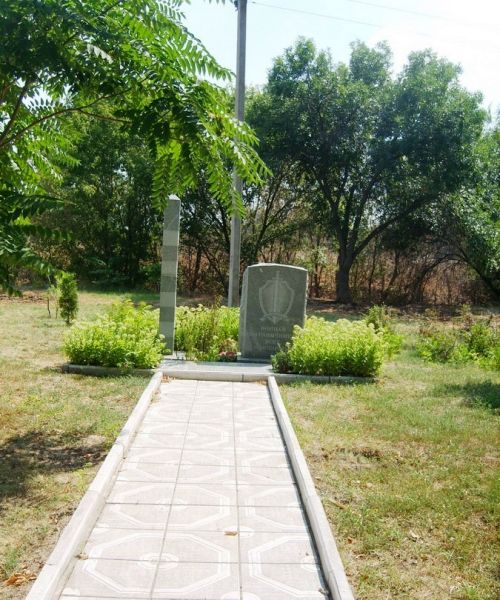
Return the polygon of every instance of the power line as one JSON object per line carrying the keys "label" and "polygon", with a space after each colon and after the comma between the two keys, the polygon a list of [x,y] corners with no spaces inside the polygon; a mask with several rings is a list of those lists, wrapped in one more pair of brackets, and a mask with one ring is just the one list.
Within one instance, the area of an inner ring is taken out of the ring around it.
{"label": "power line", "polygon": [[[381,30],[384,26],[379,24],[327,14],[309,11],[287,7],[260,2],[256,0],[249,0],[253,4],[263,7],[311,16],[332,20],[366,26]],[[500,53],[500,47],[491,44],[463,38],[447,38],[442,38],[449,42],[458,44],[473,43],[477,46],[487,47]],[[435,36],[433,36],[428,33],[410,29],[406,29],[401,28],[402,31],[435,40]]]}
{"label": "power line", "polygon": [[462,25],[469,27],[483,27],[487,28],[492,27],[498,27],[498,24],[473,23],[469,23],[465,21],[449,17],[445,17],[441,15],[434,14],[391,6],[368,1],[366,0],[347,0],[348,2],[392,11],[417,16],[449,22],[459,23]]}

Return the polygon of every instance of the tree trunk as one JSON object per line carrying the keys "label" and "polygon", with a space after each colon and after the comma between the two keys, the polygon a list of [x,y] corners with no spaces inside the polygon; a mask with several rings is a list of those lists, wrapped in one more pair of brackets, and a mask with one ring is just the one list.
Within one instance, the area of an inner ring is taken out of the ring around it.
{"label": "tree trunk", "polygon": [[352,261],[346,260],[341,260],[339,256],[338,267],[336,274],[336,301],[340,303],[349,304],[353,302],[352,296],[349,284],[349,275],[352,265]]}

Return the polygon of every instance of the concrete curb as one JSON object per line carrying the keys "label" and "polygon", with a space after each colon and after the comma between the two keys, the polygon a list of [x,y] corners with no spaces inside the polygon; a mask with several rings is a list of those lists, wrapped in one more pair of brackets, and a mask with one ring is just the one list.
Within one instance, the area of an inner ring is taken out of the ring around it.
{"label": "concrete curb", "polygon": [[179,370],[171,368],[161,368],[161,372],[166,376],[179,379],[201,380],[208,381],[248,382],[252,382],[265,380],[269,377],[269,373],[264,371],[258,371],[254,373],[247,373],[240,371],[206,370]]}
{"label": "concrete curb", "polygon": [[69,363],[62,364],[62,371],[65,373],[86,375],[103,377],[108,376],[120,376],[129,375],[146,377],[150,377],[157,371],[154,369],[123,369],[115,367],[104,367],[92,365],[80,365]]}
{"label": "concrete curb", "polygon": [[162,373],[157,372],[151,379],[113,445],[91,484],[59,538],[55,547],[27,595],[25,600],[54,600],[62,590],[76,557],[81,551],[104,505],[121,463],[127,454],[135,434],[162,380]]}
{"label": "concrete curb", "polygon": [[294,374],[281,374],[266,370],[253,369],[254,372],[241,369],[232,368],[232,370],[220,368],[204,369],[178,369],[171,367],[160,366],[159,369],[165,376],[181,379],[238,382],[252,382],[266,380],[270,377],[274,377],[275,380],[280,383],[290,383],[308,381],[312,383],[348,384],[363,383],[372,383],[376,380],[372,378],[367,378],[343,376],[321,376]]}
{"label": "concrete curb", "polygon": [[355,600],[347,579],[342,561],[339,553],[322,504],[317,492],[302,451],[282,399],[275,378],[271,375],[268,379],[268,386],[273,404],[291,462],[293,471],[297,481],[303,503],[307,514],[319,555],[322,568],[333,600]]}

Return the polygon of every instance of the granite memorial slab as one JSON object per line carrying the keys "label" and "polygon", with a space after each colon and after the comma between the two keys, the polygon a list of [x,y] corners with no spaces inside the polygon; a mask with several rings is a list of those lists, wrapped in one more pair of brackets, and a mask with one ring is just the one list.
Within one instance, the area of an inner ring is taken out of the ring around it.
{"label": "granite memorial slab", "polygon": [[304,326],[306,306],[307,280],[307,270],[300,267],[269,263],[252,265],[246,269],[243,277],[242,296],[240,310],[239,344],[242,358],[249,359],[268,359],[290,340],[295,325]]}

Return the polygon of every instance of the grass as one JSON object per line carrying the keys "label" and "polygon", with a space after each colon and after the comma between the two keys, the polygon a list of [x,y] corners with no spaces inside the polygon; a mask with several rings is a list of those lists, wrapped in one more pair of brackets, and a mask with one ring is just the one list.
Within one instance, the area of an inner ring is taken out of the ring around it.
{"label": "grass", "polygon": [[[0,582],[15,573],[24,572],[26,576],[19,581],[25,581],[38,572],[53,546],[57,536],[68,520],[147,382],[141,378],[96,378],[62,374],[58,366],[65,361],[61,352],[63,332],[67,329],[61,320],[49,319],[42,297],[32,293],[26,299],[0,301],[0,512]],[[118,298],[114,294],[81,293],[80,298],[80,317],[89,319]],[[0,596],[9,600],[26,596],[27,584],[5,587],[0,584]]]}
{"label": "grass", "polygon": [[402,354],[386,366],[379,383],[348,386],[298,384],[282,387],[282,393],[321,496],[357,599],[493,600],[500,597],[498,570],[499,545],[496,530],[499,524],[498,410],[500,398],[500,376],[473,365],[454,367],[424,363],[416,355],[414,348],[415,321],[404,326],[408,342]]}

